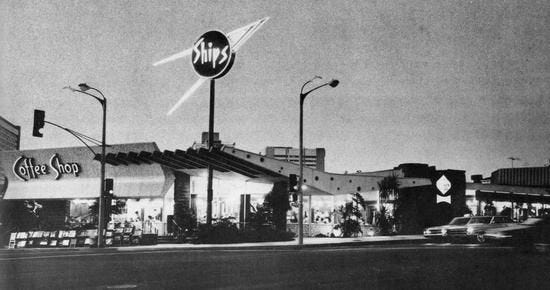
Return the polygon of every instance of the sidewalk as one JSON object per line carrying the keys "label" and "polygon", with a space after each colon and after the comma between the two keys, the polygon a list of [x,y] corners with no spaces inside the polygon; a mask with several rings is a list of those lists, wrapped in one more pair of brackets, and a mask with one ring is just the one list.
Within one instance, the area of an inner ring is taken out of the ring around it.
{"label": "sidewalk", "polygon": [[227,249],[250,248],[279,248],[283,247],[292,248],[303,248],[343,246],[356,245],[371,245],[388,244],[411,243],[418,243],[425,242],[428,240],[422,235],[398,235],[394,236],[382,236],[366,237],[344,238],[322,238],[308,237],[304,238],[302,247],[298,245],[298,239],[292,241],[270,242],[246,243],[216,244],[192,244],[188,243],[176,244],[165,243],[167,244],[145,245],[131,246],[113,247],[121,251],[139,249],[139,250],[148,249],[198,249],[202,250],[207,249]]}
{"label": "sidewalk", "polygon": [[[305,248],[342,246],[357,245],[369,245],[388,244],[411,243],[419,243],[428,241],[423,235],[397,235],[395,236],[382,236],[366,237],[344,238],[322,238],[308,237],[304,238],[302,247],[298,245],[298,240],[275,242],[242,243],[220,244],[202,244],[180,243],[162,243],[154,245],[111,246],[104,249],[114,249],[120,251],[147,250],[178,249],[203,250],[207,249],[220,250],[224,249],[255,248],[280,248],[284,247],[291,248]],[[92,249],[98,249],[85,247],[71,248],[67,247],[63,248],[58,247],[52,248],[27,248],[9,249],[5,247],[0,249],[0,251],[35,250],[60,249],[58,250],[69,249],[77,249],[81,250]]]}

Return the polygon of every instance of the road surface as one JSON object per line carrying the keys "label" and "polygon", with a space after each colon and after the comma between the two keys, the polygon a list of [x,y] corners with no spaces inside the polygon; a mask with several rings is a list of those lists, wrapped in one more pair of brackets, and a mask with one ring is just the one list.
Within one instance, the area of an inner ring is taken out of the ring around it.
{"label": "road surface", "polygon": [[288,247],[272,248],[218,249],[163,249],[149,250],[128,248],[110,249],[48,249],[4,250],[0,252],[0,289],[226,289],[500,289],[550,289],[550,281],[546,276],[550,267],[550,255],[546,253],[523,253],[507,247],[437,244],[406,244],[402,245],[372,245],[325,247],[316,247],[297,249]]}

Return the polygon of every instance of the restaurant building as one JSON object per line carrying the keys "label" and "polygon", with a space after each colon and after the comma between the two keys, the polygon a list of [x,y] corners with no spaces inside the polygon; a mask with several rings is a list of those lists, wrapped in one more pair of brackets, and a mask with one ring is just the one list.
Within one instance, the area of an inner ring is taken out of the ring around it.
{"label": "restaurant building", "polygon": [[[152,235],[168,235],[174,226],[184,226],[181,221],[183,216],[191,215],[196,223],[206,222],[207,194],[207,168],[211,166],[214,170],[212,219],[231,218],[241,226],[245,224],[251,211],[264,201],[265,195],[271,192],[289,197],[288,177],[300,173],[299,164],[243,150],[217,142],[213,149],[208,149],[205,144],[195,144],[186,150],[161,151],[154,142],[111,145],[107,147],[106,164],[106,178],[114,180],[113,192],[116,201],[123,202],[119,212],[112,216],[111,224],[130,225]],[[516,215],[525,214],[521,209],[541,213],[549,207],[548,167],[536,169],[514,169],[512,175],[509,169],[496,170],[490,181],[467,183],[464,170],[440,169],[426,164],[406,163],[392,169],[372,172],[334,173],[305,166],[303,178],[305,235],[329,234],[339,220],[338,209],[356,193],[361,194],[366,202],[362,223],[367,225],[376,223],[376,215],[382,203],[379,196],[380,184],[384,178],[396,176],[399,188],[404,220],[403,233],[417,233],[425,227],[448,222],[452,217],[467,214],[485,214],[485,205],[492,202],[500,213],[504,206],[518,208]],[[0,193],[2,203],[24,201],[29,210],[36,215],[36,224],[24,225],[29,229],[56,230],[80,224],[97,225],[90,210],[99,196],[100,161],[94,151],[99,152],[99,147],[70,147],[33,150],[16,150],[0,151],[0,178],[4,181]],[[293,205],[287,216],[287,229],[296,231],[297,207]],[[390,213],[395,205],[391,197],[384,205]]]}
{"label": "restaurant building", "polygon": [[[262,203],[265,195],[276,188],[288,197],[287,183],[289,175],[299,173],[299,166],[294,163],[280,160],[219,144],[209,151],[203,144],[197,144],[186,150],[160,151],[155,143],[114,144],[107,148],[106,164],[106,177],[114,180],[113,193],[116,200],[122,200],[124,205],[120,213],[112,216],[112,223],[131,223],[147,232],[163,235],[167,235],[170,226],[182,216],[191,213],[198,223],[206,221],[206,175],[208,166],[214,167],[214,197],[212,201],[213,218],[232,218],[243,223],[253,208]],[[57,229],[66,227],[73,223],[95,223],[89,211],[99,195],[99,177],[100,165],[98,156],[86,147],[71,147],[20,151],[16,150],[0,152],[0,167],[8,184],[3,190],[3,202],[18,201],[30,201],[39,219],[35,225],[26,225],[30,228]],[[376,189],[377,183],[383,178],[381,174],[373,175],[337,174],[306,168],[304,172],[305,195],[311,200],[321,197],[333,196],[335,201],[352,193]],[[424,178],[400,178],[402,188],[430,185],[431,181]],[[306,217],[311,211],[311,204],[306,212]],[[91,147],[95,151],[100,148]]]}
{"label": "restaurant building", "polygon": [[[27,225],[32,228],[53,229],[63,229],[72,223],[81,224],[96,224],[94,217],[90,215],[90,208],[99,196],[100,186],[100,163],[94,159],[95,154],[86,147],[72,147],[48,149],[13,151],[0,151],[0,166],[3,177],[7,183],[3,190],[3,204],[12,201],[25,201],[37,218],[35,225]],[[136,164],[126,163],[126,166],[106,166],[106,178],[114,179],[114,194],[117,199],[123,200],[125,204],[124,209],[114,220],[133,222],[142,221],[149,219],[156,224],[166,220],[171,211],[171,202],[165,195],[173,184],[174,177],[171,171],[158,164]],[[107,152],[131,152],[152,151],[159,150],[155,143],[134,143],[108,146]],[[91,148],[99,152],[99,148]]]}

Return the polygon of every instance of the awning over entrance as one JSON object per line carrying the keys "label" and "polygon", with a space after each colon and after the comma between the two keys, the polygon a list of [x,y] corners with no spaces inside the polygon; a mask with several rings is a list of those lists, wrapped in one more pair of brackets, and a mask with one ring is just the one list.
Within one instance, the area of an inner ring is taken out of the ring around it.
{"label": "awning over entrance", "polygon": [[[64,148],[18,151],[0,151],[0,165],[1,171],[7,181],[5,188],[4,199],[90,199],[99,197],[100,183],[100,163],[94,160],[94,155],[87,147]],[[174,178],[172,172],[159,164],[151,162],[128,163],[123,166],[111,166],[109,161],[106,167],[106,178],[114,179],[114,195],[121,198],[136,198],[163,197],[173,183]],[[130,144],[111,145],[107,148],[108,156],[122,152],[144,151],[148,152],[157,151],[159,147],[154,143],[136,143]],[[96,152],[100,152],[100,147],[91,147]]]}

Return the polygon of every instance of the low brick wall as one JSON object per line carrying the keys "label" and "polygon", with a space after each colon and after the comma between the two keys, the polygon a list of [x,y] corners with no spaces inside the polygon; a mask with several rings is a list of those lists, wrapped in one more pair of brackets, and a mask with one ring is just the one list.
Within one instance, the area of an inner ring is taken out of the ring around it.
{"label": "low brick wall", "polygon": [[[304,236],[309,237],[313,237],[319,234],[324,234],[322,235],[330,236],[330,234],[334,226],[333,224],[304,224]],[[290,231],[297,234],[298,232],[298,224],[287,224],[287,231]]]}
{"label": "low brick wall", "polygon": [[[336,224],[319,224],[313,223],[315,224],[304,224],[304,237],[314,237],[319,234],[323,234],[329,238],[335,225]],[[287,226],[287,231],[291,231],[297,235],[298,233],[298,224],[288,223]],[[363,235],[367,235],[367,230],[372,228],[372,226],[366,225],[361,225]]]}

